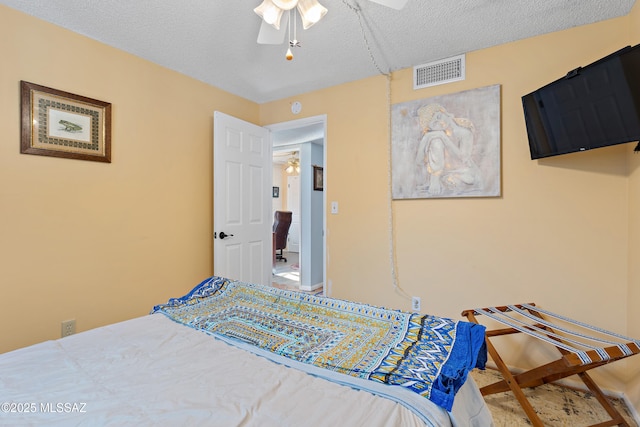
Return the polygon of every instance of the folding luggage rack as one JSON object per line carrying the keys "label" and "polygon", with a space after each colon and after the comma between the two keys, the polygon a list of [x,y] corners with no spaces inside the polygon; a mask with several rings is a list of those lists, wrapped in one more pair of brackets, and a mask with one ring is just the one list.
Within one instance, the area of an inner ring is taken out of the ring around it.
{"label": "folding luggage rack", "polygon": [[[553,382],[572,375],[577,375],[594,395],[612,419],[593,426],[630,426],[613,406],[586,371],[640,353],[640,340],[636,340],[583,323],[536,307],[534,303],[495,307],[479,308],[463,311],[462,315],[467,317],[470,322],[479,323],[476,316],[484,315],[506,326],[505,328],[486,331],[486,339],[487,349],[504,379],[481,388],[482,396],[511,390],[519,402],[533,426],[540,427],[544,425],[523,392],[522,388],[529,388]],[[517,333],[523,333],[556,347],[562,356],[558,359],[519,374],[512,374],[491,342],[490,338]]]}

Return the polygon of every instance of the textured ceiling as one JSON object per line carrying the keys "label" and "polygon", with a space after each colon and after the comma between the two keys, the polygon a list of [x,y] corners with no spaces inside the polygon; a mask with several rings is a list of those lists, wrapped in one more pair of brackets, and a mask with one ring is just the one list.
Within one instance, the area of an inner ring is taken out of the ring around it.
{"label": "textured ceiling", "polygon": [[436,60],[524,38],[608,19],[628,14],[635,0],[410,0],[403,10],[397,11],[366,0],[319,0],[329,11],[324,19],[308,30],[299,29],[297,37],[303,47],[294,48],[294,61],[285,61],[286,45],[257,45],[256,40],[261,21],[253,10],[262,0],[0,0],[0,3],[84,35],[256,102],[262,103]]}

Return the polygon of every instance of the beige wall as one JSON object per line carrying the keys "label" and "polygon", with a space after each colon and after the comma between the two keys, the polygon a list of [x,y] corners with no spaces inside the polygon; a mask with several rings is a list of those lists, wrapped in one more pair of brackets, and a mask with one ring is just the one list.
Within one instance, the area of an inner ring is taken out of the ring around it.
{"label": "beige wall", "polygon": [[[629,172],[629,183],[628,187],[629,203],[629,254],[628,258],[629,276],[629,285],[627,301],[629,335],[640,339],[640,311],[637,304],[640,300],[640,224],[638,220],[640,216],[640,154],[627,156]],[[632,402],[635,408],[640,412],[640,357],[637,356],[628,361],[627,374],[629,380],[626,391],[628,399]],[[630,39],[629,44],[638,44],[640,40],[640,4],[636,3],[629,17]]]}
{"label": "beige wall", "polygon": [[[502,96],[502,198],[409,200],[393,201],[395,241],[399,283],[407,294],[421,297],[423,311],[458,318],[464,308],[533,301],[545,308],[615,331],[640,337],[638,314],[633,312],[629,297],[638,299],[638,273],[630,277],[629,241],[630,223],[629,183],[635,179],[635,193],[640,185],[640,178],[628,170],[634,144],[629,144],[535,161],[530,160],[520,96],[564,75],[567,71],[596,60],[632,42],[627,17],[467,53],[466,81],[413,91],[411,69],[393,73],[389,93],[385,76],[375,77],[262,105],[260,122],[264,125],[294,119],[289,109],[292,100],[302,101],[304,116],[327,114],[328,124],[325,187],[328,201],[340,202],[340,214],[327,216],[327,282],[331,284],[332,296],[409,310],[410,302],[393,289],[390,263],[388,167],[389,154],[388,119],[388,96],[393,104],[500,83]],[[554,352],[538,351],[533,344],[508,341],[501,344],[511,365],[524,368],[541,357],[555,356]],[[625,363],[600,369],[598,377],[608,389],[631,391]]]}
{"label": "beige wall", "polygon": [[[0,74],[0,291],[2,298],[0,317],[0,352],[60,336],[60,321],[75,318],[79,331],[145,314],[156,304],[184,293],[212,272],[212,118],[214,109],[254,122],[258,120],[258,105],[70,32],[0,6],[0,51],[2,55]],[[24,80],[112,103],[113,113],[113,151],[111,164],[20,154],[19,80]]]}

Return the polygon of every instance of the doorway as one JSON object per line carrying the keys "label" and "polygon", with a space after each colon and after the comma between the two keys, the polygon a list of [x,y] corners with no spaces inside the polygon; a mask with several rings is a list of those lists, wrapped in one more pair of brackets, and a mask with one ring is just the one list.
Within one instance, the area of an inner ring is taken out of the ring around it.
{"label": "doorway", "polygon": [[[324,191],[314,190],[313,179],[314,166],[321,166],[325,171],[326,145],[326,117],[324,115],[266,126],[270,130],[274,160],[274,213],[277,206],[282,210],[295,210],[288,205],[289,199],[294,203],[299,203],[299,226],[292,225],[293,236],[287,249],[292,252],[292,257],[298,259],[297,270],[291,271],[290,277],[298,277],[300,291],[323,292],[326,267],[326,256],[324,231],[326,224],[325,213],[326,199]],[[281,174],[280,170],[286,167],[286,163],[291,157],[295,157],[299,163],[299,174]],[[283,267],[276,262],[275,272]],[[323,179],[325,189],[327,180],[325,175]],[[276,199],[276,193],[280,196]],[[274,280],[278,279],[274,274]]]}
{"label": "doorway", "polygon": [[[272,205],[273,212],[282,211],[291,211],[291,219],[286,240],[286,247],[277,246],[276,250],[281,257],[276,257],[273,270],[273,285],[281,289],[300,290],[301,281],[300,272],[300,178],[299,148],[288,147],[284,148],[273,147],[273,183],[274,193]],[[280,240],[276,237],[276,243]]]}

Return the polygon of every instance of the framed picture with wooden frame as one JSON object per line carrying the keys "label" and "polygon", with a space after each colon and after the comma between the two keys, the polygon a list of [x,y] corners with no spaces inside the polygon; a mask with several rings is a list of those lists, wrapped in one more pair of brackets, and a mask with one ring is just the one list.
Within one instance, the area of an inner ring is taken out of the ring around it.
{"label": "framed picture with wooden frame", "polygon": [[313,168],[313,190],[316,191],[323,191],[323,167],[314,165]]}
{"label": "framed picture with wooden frame", "polygon": [[111,104],[109,103],[31,83],[21,80],[21,153],[103,162],[111,163]]}

